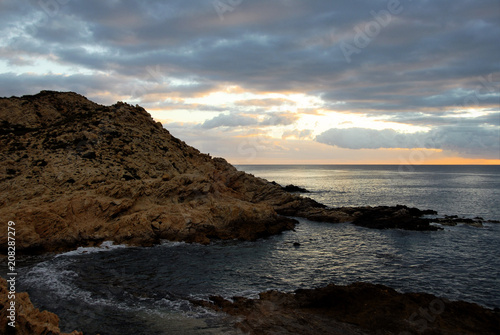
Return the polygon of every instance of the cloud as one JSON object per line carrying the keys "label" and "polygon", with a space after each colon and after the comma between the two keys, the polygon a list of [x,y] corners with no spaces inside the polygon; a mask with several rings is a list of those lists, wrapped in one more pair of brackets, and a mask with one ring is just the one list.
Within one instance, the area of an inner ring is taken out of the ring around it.
{"label": "cloud", "polygon": [[210,129],[220,127],[233,127],[250,126],[254,126],[259,124],[258,120],[252,117],[241,115],[223,114],[219,114],[219,115],[211,119],[204,122],[201,126],[203,128]]}
{"label": "cloud", "polygon": [[[500,37],[500,14],[498,0],[424,1],[401,1],[402,11],[392,16],[357,54],[348,63],[341,48],[343,42],[353,43],[358,28],[363,29],[378,22],[373,14],[387,9],[388,1],[361,0],[354,2],[348,0],[330,1],[324,0],[228,1],[233,8],[221,17],[211,1],[152,0],[147,2],[104,0],[69,1],[28,1],[2,0],[0,4],[0,88],[3,96],[32,94],[44,89],[75,91],[99,102],[108,104],[120,100],[138,103],[147,108],[216,111],[222,114],[202,124],[202,129],[293,126],[306,113],[317,114],[319,122],[328,122],[328,111],[360,114],[413,126],[425,126],[452,149],[472,155],[454,136],[452,115],[465,115],[460,126],[486,143],[498,125],[500,93],[500,70],[498,41]],[[374,131],[357,138],[351,134],[334,131],[318,138],[343,143],[341,138],[352,138],[351,145],[363,146],[392,145],[381,139],[372,144],[362,138],[391,138],[398,147],[412,146],[416,139],[407,134]],[[247,101],[244,96],[226,109],[219,105],[195,104],[186,101],[235,86],[252,97]],[[312,106],[274,98],[258,99],[259,93],[269,97],[269,93],[300,94],[314,97],[320,102]],[[484,120],[467,116],[469,108],[489,113]],[[486,145],[478,151],[490,155],[494,148]],[[276,110],[302,111],[296,114]],[[168,99],[179,99],[176,105]]]}
{"label": "cloud", "polygon": [[439,149],[457,154],[461,157],[476,158],[500,159],[500,128],[496,127],[475,125],[455,125],[451,126],[443,126],[437,127],[427,132],[407,133],[398,132],[392,129],[387,129],[379,130],[362,128],[330,129],[317,136],[315,140],[318,142],[341,148],[354,149],[385,149],[389,148],[400,149],[414,149],[418,148],[433,149]]}
{"label": "cloud", "polygon": [[[64,1],[48,12],[36,1],[30,6],[8,1],[1,3],[0,28],[18,56],[35,53],[41,57],[52,55],[64,64],[133,77],[144,75],[148,66],[161,66],[166,77],[173,75],[180,77],[195,76],[207,81],[220,83],[237,83],[248,89],[258,91],[300,91],[315,92],[330,101],[344,100],[355,109],[393,109],[455,105],[463,93],[450,86],[458,81],[466,85],[480,77],[499,72],[497,43],[500,32],[498,5],[495,1],[462,1],[451,4],[443,1],[404,4],[402,13],[395,17],[351,63],[347,64],[339,46],[341,41],[355,37],[355,27],[361,23],[373,21],[372,11],[378,12],[387,8],[387,2],[360,1],[355,4],[348,1],[331,2],[327,1],[255,1],[242,3],[220,18],[211,2],[201,3],[174,1],[123,2],[90,0],[86,1]],[[433,81],[432,88],[420,84]],[[15,19],[18,25],[15,31],[11,26]]]}
{"label": "cloud", "polygon": [[389,120],[395,122],[423,126],[447,126],[462,125],[460,126],[469,125],[479,125],[500,126],[500,112],[493,111],[477,117],[469,117],[463,116],[463,112],[459,111],[455,111],[451,112],[443,112],[439,114],[435,113],[431,114],[419,112],[400,114],[393,115]]}
{"label": "cloud", "polygon": [[201,126],[202,128],[209,129],[220,127],[245,127],[256,126],[260,127],[279,126],[287,126],[292,124],[298,120],[298,116],[292,113],[268,113],[262,118],[258,114],[250,115],[248,114],[244,115],[236,113],[224,114],[222,113],[215,117],[204,122]]}
{"label": "cloud", "polygon": [[291,113],[281,113],[275,112],[277,113],[271,113],[267,114],[264,120],[260,122],[261,127],[262,126],[286,126],[291,125],[296,122],[299,118],[299,116],[295,114]]}

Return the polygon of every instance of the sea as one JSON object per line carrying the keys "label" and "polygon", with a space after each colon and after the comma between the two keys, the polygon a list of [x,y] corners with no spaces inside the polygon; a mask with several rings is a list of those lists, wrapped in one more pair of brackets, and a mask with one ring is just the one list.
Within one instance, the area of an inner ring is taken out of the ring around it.
{"label": "sea", "polygon": [[[27,291],[36,307],[59,314],[61,330],[68,332],[76,329],[88,334],[240,334],[234,327],[235,318],[191,305],[190,299],[207,299],[213,294],[230,299],[235,296],[257,298],[259,292],[270,290],[291,292],[297,289],[321,287],[330,283],[344,285],[360,281],[387,285],[401,292],[427,292],[446,299],[472,302],[488,308],[500,308],[500,223],[486,223],[480,228],[465,225],[443,226],[441,231],[423,232],[396,230],[377,230],[354,226],[349,223],[336,224],[313,222],[297,217],[299,223],[295,230],[253,242],[239,241],[215,241],[208,246],[166,241],[154,247],[131,247],[105,242],[100,247],[82,248],[62,254],[18,257],[18,291]],[[311,193],[303,194],[331,207],[394,205],[401,204],[418,208],[438,210],[438,215],[457,215],[462,217],[500,220],[500,166],[420,166],[342,165],[239,165],[238,169],[283,185],[293,184],[308,189]],[[2,263],[1,274],[5,277],[7,265]]]}

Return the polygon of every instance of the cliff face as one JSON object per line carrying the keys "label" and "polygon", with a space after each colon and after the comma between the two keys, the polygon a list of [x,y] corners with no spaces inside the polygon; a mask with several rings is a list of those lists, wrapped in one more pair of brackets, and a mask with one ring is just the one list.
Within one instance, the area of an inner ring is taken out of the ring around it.
{"label": "cliff face", "polygon": [[[213,238],[251,240],[293,228],[295,221],[276,214],[275,205],[291,203],[299,198],[266,181],[238,171],[223,159],[209,157],[174,137],[148,114],[143,108],[121,103],[110,106],[98,105],[77,94],[42,91],[38,95],[0,99],[0,190],[0,214],[3,226],[10,220],[16,223],[16,249],[48,251],[96,244],[106,240],[122,243],[147,245],[164,239],[206,243]],[[1,233],[0,248],[6,249],[6,237]]]}

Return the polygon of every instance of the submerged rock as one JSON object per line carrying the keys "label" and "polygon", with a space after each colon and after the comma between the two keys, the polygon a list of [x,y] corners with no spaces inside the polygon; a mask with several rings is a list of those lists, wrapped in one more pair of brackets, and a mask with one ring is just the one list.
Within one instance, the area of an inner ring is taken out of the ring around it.
{"label": "submerged rock", "polygon": [[485,220],[485,219],[481,217],[469,218],[458,217],[457,215],[452,215],[454,216],[446,216],[442,218],[436,218],[432,219],[432,222],[447,226],[455,226],[459,224],[469,225],[470,226],[479,228],[483,227],[483,223],[498,223],[498,221],[494,220]]}
{"label": "submerged rock", "polygon": [[460,301],[454,302],[425,293],[399,293],[389,287],[365,283],[355,283],[347,286],[339,286],[331,284],[323,288],[300,290],[290,293],[271,291],[261,293],[259,299],[249,299],[235,296],[232,301],[216,296],[210,297],[210,301],[193,301],[193,303],[238,317],[237,327],[250,334],[343,334],[347,335],[360,334],[464,334],[497,334],[500,324],[500,312],[488,309],[475,304]]}

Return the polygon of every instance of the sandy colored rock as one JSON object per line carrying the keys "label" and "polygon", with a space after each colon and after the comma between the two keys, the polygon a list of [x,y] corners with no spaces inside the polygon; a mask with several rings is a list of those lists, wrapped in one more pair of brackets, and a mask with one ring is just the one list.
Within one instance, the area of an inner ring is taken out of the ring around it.
{"label": "sandy colored rock", "polygon": [[[9,291],[6,280],[0,277],[0,333],[5,334],[30,335],[39,334],[64,335],[68,333],[62,333],[59,328],[59,319],[57,315],[47,311],[41,311],[33,306],[27,293],[15,293],[15,300],[9,299]],[[8,310],[10,307],[10,301],[15,301],[16,316],[15,319],[15,328],[11,327],[7,322],[12,322],[6,317],[11,314]],[[75,330],[69,335],[81,335],[82,333]]]}
{"label": "sandy colored rock", "polygon": [[[63,93],[44,91],[36,95],[0,99],[0,188],[0,216],[16,223],[16,246],[18,250],[31,251],[65,250],[85,245],[98,244],[105,240],[136,245],[150,245],[164,239],[208,243],[212,238],[253,240],[293,228],[296,221],[277,214],[272,204],[256,198],[264,193],[289,197],[279,187],[240,172],[221,158],[213,159],[172,136],[143,109],[119,102],[111,107],[98,105],[75,93]],[[3,233],[0,238],[0,247],[5,250],[7,241]],[[255,185],[238,190],[241,181]],[[244,194],[245,189],[253,189],[256,194]],[[6,230],[7,221],[2,221],[0,229]]]}

